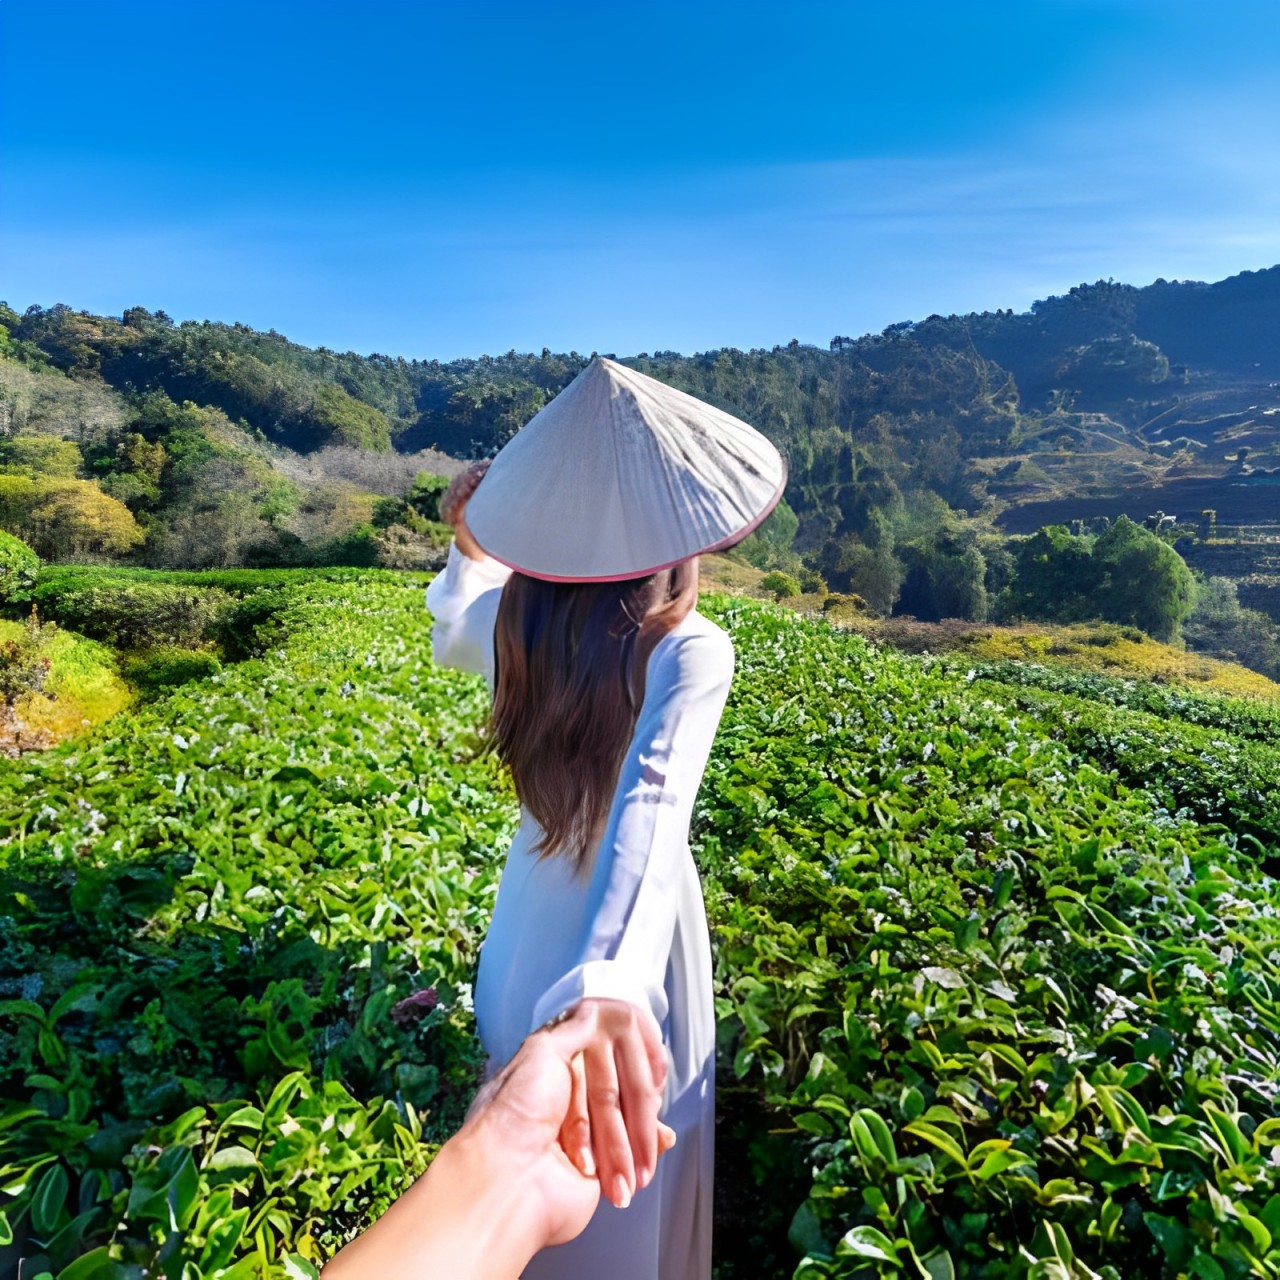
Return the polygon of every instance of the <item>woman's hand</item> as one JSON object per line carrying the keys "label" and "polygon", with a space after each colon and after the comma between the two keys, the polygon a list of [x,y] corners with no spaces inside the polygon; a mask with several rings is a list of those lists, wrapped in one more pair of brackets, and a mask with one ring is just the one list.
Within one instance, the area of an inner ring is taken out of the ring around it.
{"label": "woman's hand", "polygon": [[658,1120],[666,1077],[666,1061],[658,1029],[651,1013],[625,1001],[608,999],[583,999],[573,1018],[590,1017],[581,1055],[572,1062],[573,1089],[560,1132],[560,1145],[583,1174],[598,1177],[601,1192],[618,1208],[626,1208],[637,1190],[651,1182],[659,1155],[674,1144],[675,1134]]}
{"label": "woman's hand", "polygon": [[488,469],[491,461],[486,459],[472,464],[466,470],[455,476],[440,498],[439,511],[441,520],[453,528],[456,545],[461,553],[472,559],[479,560],[486,558],[484,551],[475,540],[465,522],[465,507]]}
{"label": "woman's hand", "polygon": [[479,1093],[461,1130],[445,1145],[424,1176],[360,1237],[350,1243],[324,1268],[324,1280],[377,1276],[381,1280],[416,1280],[423,1276],[464,1276],[471,1280],[513,1280],[539,1249],[571,1240],[587,1226],[599,1202],[600,1182],[575,1168],[560,1146],[567,1119],[582,1096],[575,1064],[608,1050],[614,1055],[619,1083],[615,1104],[634,1093],[635,1077],[648,1084],[631,1115],[650,1115],[652,1131],[639,1146],[658,1154],[674,1145],[675,1134],[655,1119],[664,1068],[658,1028],[648,1012],[618,1001],[586,1000],[568,1016],[529,1036],[513,1059]]}
{"label": "woman's hand", "polygon": [[[479,1093],[458,1136],[497,1154],[509,1172],[518,1170],[525,1210],[532,1213],[541,1247],[566,1242],[581,1232],[593,1214],[602,1191],[617,1206],[624,1208],[634,1190],[632,1168],[646,1168],[650,1180],[659,1155],[675,1145],[675,1133],[657,1119],[667,1070],[659,1030],[651,1014],[622,1000],[586,999],[573,1010],[527,1038],[518,1053]],[[573,1164],[566,1156],[566,1148],[575,1151]],[[623,1187],[607,1179],[627,1178]]]}

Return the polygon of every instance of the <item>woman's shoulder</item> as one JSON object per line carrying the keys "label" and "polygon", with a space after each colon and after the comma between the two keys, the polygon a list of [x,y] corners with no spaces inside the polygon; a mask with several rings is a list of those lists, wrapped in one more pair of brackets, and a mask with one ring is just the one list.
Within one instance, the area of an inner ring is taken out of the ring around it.
{"label": "woman's shoulder", "polygon": [[692,674],[715,678],[732,675],[734,664],[734,649],[728,633],[717,624],[694,609],[663,638],[654,649],[651,661],[655,667],[658,663],[673,663]]}

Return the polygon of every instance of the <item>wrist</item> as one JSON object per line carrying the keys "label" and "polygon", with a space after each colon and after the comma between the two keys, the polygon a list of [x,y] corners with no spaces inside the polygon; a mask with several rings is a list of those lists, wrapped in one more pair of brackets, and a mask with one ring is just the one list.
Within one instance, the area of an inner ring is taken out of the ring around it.
{"label": "wrist", "polygon": [[530,1258],[545,1245],[545,1223],[538,1191],[500,1134],[485,1133],[482,1125],[468,1125],[443,1148],[428,1173],[434,1176],[436,1193],[449,1198],[451,1215],[459,1237],[483,1242],[484,1271],[474,1273],[495,1280],[518,1276]]}
{"label": "wrist", "polygon": [[487,558],[486,554],[476,541],[463,520],[460,519],[454,527],[454,541],[460,553],[470,559],[479,561]]}

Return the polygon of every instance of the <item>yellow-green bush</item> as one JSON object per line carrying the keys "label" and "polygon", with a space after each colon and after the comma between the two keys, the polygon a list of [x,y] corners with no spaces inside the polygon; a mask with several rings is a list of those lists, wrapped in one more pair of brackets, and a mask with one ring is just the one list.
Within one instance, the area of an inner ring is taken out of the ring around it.
{"label": "yellow-green bush", "polygon": [[[133,695],[117,671],[113,651],[101,644],[47,623],[39,629],[41,649],[51,662],[42,690],[25,693],[16,700],[13,710],[18,720],[37,738],[47,733],[55,742],[71,738],[101,724],[130,704]],[[27,624],[0,620],[0,641],[22,641],[28,634]]]}

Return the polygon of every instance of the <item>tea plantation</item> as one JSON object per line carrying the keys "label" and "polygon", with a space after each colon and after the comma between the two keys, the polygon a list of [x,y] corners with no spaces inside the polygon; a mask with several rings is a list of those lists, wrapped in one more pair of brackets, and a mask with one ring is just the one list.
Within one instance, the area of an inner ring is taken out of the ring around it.
{"label": "tea plantation", "polygon": [[[1200,1277],[1280,1276],[1280,888],[1280,708],[1050,670],[899,655],[769,605],[712,596],[701,607],[734,635],[739,672],[694,819],[716,950],[720,1039],[717,1268],[722,1277]],[[421,577],[364,571],[326,579],[267,579],[256,607],[253,575],[210,575],[210,588],[230,594],[266,650],[145,701],[79,742],[0,764],[0,1274],[58,1277],[304,1277],[409,1183],[465,1111],[478,1065],[468,986],[516,813],[512,794],[476,737],[486,703],[480,681],[432,666]]]}

